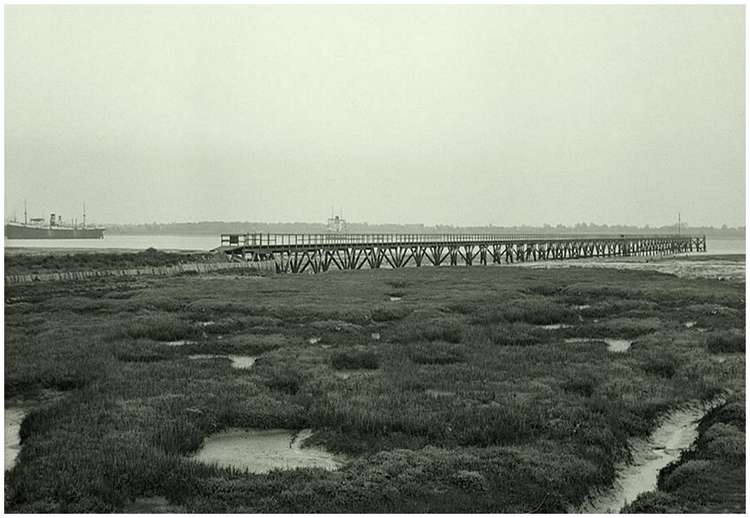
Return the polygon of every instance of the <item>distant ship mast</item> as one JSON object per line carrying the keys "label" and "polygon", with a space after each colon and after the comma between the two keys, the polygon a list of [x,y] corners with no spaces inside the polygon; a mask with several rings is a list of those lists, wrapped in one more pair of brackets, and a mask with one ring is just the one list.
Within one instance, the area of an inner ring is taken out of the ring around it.
{"label": "distant ship mast", "polygon": [[328,220],[327,227],[327,231],[331,233],[346,233],[346,222],[343,217],[343,209],[340,210],[340,215],[334,215],[334,210],[332,206],[331,211],[331,216]]}

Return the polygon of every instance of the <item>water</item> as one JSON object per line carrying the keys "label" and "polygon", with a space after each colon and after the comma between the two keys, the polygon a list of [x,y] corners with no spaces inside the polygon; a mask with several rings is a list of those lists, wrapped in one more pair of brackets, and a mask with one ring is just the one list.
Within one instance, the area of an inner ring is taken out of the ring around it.
{"label": "water", "polygon": [[738,239],[723,239],[707,237],[707,251],[706,253],[714,255],[745,254],[746,248],[746,243],[744,238]]}
{"label": "water", "polygon": [[566,324],[556,323],[558,324],[552,324],[542,325],[536,326],[542,329],[549,330],[553,330],[566,328],[570,328],[573,326]]}
{"label": "water", "polygon": [[17,406],[5,407],[4,414],[5,452],[5,469],[6,471],[14,467],[21,448],[20,439],[20,430],[21,424],[26,414],[26,410]]}
{"label": "water", "polygon": [[253,473],[266,473],[275,469],[290,469],[311,467],[335,470],[341,467],[344,462],[343,458],[319,448],[302,448],[302,442],[313,434],[308,428],[297,433],[289,430],[243,430],[235,429],[212,435],[205,440],[203,446],[193,457],[197,461],[210,464],[247,470]]}
{"label": "water", "polygon": [[691,446],[698,434],[698,422],[709,408],[697,405],[690,408],[677,411],[668,415],[647,441],[641,440],[631,440],[630,444],[633,455],[632,463],[621,463],[616,468],[618,475],[612,488],[591,498],[574,513],[608,513],[617,512],[627,504],[633,502],[640,493],[656,490],[658,473],[668,464],[678,459],[682,451]]}
{"label": "water", "polygon": [[253,356],[233,355],[228,354],[226,355],[204,354],[198,354],[194,355],[190,355],[188,358],[192,360],[198,360],[218,358],[228,358],[231,362],[232,368],[243,369],[247,369],[253,366],[257,357]]}
{"label": "water", "polygon": [[628,350],[632,344],[632,340],[605,338],[568,338],[564,340],[567,343],[575,343],[598,342],[603,342],[607,344],[607,350],[610,352],[624,352]]}
{"label": "water", "polygon": [[[122,235],[105,233],[104,239],[63,239],[41,240],[23,240],[5,239],[5,250],[13,248],[50,249],[60,249],[72,252],[78,250],[144,250],[151,247],[161,250],[206,251],[216,248],[220,245],[220,234],[188,235]],[[721,239],[708,237],[707,242],[707,253],[714,255],[745,254],[745,239]],[[388,267],[386,262],[381,268]]]}
{"label": "water", "polygon": [[123,235],[109,234],[105,234],[104,239],[60,239],[38,240],[23,240],[5,239],[5,248],[36,248],[43,249],[47,248],[77,250],[104,250],[108,249],[125,250],[144,250],[151,247],[161,250],[206,251],[219,247],[221,239],[219,234],[197,235]]}
{"label": "water", "polygon": [[188,345],[196,344],[197,342],[189,340],[173,340],[175,341],[170,341],[160,342],[165,345],[173,347]]}

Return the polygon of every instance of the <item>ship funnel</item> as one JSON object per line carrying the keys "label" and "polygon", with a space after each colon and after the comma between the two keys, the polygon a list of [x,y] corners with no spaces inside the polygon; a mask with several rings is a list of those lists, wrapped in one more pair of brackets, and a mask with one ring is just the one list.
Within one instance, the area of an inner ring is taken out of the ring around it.
{"label": "ship funnel", "polygon": [[50,215],[50,226],[55,226],[56,221],[54,212],[53,214],[52,212]]}

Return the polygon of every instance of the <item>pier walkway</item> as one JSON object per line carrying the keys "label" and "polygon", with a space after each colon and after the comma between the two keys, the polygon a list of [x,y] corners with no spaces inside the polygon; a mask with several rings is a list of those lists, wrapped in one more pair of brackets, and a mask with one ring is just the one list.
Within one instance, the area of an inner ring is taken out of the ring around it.
{"label": "pier walkway", "polygon": [[249,233],[245,234],[222,234],[218,252],[225,253],[230,261],[274,261],[278,272],[301,273],[307,271],[318,273],[334,268],[342,270],[355,270],[365,268],[399,268],[408,266],[475,265],[600,257],[673,254],[706,251],[706,237],[686,235],[579,235],[503,234],[272,234]]}

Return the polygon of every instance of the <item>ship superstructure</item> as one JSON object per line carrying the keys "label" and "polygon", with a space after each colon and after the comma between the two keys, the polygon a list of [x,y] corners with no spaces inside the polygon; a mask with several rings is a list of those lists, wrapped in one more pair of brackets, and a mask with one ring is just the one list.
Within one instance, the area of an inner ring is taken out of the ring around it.
{"label": "ship superstructure", "polygon": [[12,221],[5,224],[5,239],[103,239],[105,228],[96,226],[87,226],[86,221],[85,204],[83,211],[83,222],[79,225],[77,221],[70,223],[64,223],[61,215],[53,213],[50,214],[49,220],[42,218],[34,218],[28,219],[26,206],[24,202],[24,222]]}

